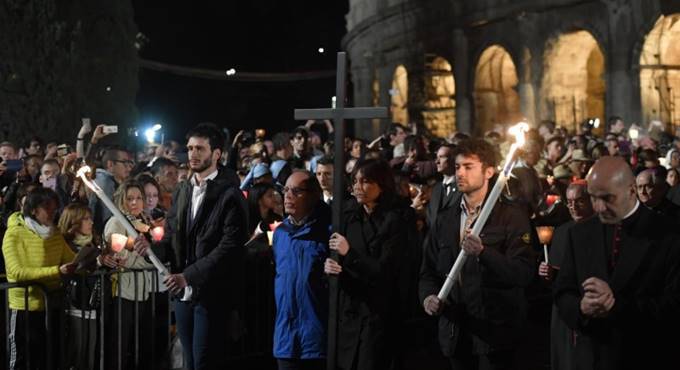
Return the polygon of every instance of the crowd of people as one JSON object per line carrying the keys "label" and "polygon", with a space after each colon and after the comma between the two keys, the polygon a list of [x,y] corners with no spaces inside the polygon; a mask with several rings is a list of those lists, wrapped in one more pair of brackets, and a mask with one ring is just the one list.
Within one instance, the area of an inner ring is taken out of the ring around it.
{"label": "crowd of people", "polygon": [[[372,141],[352,137],[334,144],[332,122],[309,121],[290,132],[241,131],[227,141],[228,131],[208,122],[191,128],[185,140],[146,145],[139,152],[114,144],[104,126],[83,125],[73,146],[34,138],[24,143],[0,142],[0,168],[2,253],[7,282],[41,284],[9,290],[10,328],[8,360],[12,369],[43,368],[50,357],[43,349],[50,334],[43,325],[47,314],[69,317],[57,330],[68,333],[68,354],[60,354],[63,368],[164,368],[168,365],[169,310],[180,340],[186,369],[225,369],[229,345],[243,336],[243,298],[251,284],[244,278],[248,255],[266,256],[272,263],[274,311],[271,352],[279,369],[322,369],[326,367],[329,309],[338,313],[334,340],[337,369],[404,369],[405,323],[415,317],[435,323],[432,334],[452,369],[515,369],[529,311],[528,288],[534,284],[552,292],[552,317],[546,317],[550,351],[549,366],[554,369],[615,369],[663,366],[676,359],[672,348],[680,300],[680,241],[677,226],[680,209],[680,136],[656,120],[643,128],[613,116],[603,125],[591,118],[571,132],[546,120],[529,129],[508,182],[478,236],[471,232],[513,140],[502,125],[475,138],[460,132],[441,139],[396,123]],[[115,217],[104,200],[75,175],[85,163],[92,168],[91,178],[126,217]],[[469,256],[447,298],[437,296],[460,250]],[[342,145],[347,159],[344,168],[334,168],[333,145]],[[331,207],[340,198],[344,204],[339,225],[332,226]],[[338,175],[346,180],[344,193],[334,193],[333,184]],[[169,274],[156,272],[150,253],[164,263]],[[154,351],[139,349],[154,333]],[[62,304],[50,303],[51,295],[60,297]],[[98,352],[101,339],[110,350]]]}

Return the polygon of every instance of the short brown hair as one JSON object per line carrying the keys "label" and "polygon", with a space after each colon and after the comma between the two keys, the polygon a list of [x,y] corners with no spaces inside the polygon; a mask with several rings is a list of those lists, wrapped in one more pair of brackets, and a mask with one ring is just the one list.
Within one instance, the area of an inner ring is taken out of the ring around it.
{"label": "short brown hair", "polygon": [[76,233],[80,227],[83,220],[86,216],[92,216],[92,212],[87,205],[80,203],[72,203],[65,207],[58,221],[58,227],[64,238],[67,242],[71,242],[76,237]]}
{"label": "short brown hair", "polygon": [[486,168],[491,167],[495,168],[498,164],[498,153],[493,145],[484,140],[475,138],[471,138],[462,141],[455,147],[453,158],[455,158],[460,155],[467,157],[474,155],[478,157],[484,166]]}

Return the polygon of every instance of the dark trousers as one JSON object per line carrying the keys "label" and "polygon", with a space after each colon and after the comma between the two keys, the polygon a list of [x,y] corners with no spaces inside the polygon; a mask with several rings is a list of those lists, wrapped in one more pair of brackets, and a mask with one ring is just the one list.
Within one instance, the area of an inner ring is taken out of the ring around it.
{"label": "dark trousers", "polygon": [[225,368],[225,363],[227,351],[228,335],[227,324],[228,310],[218,305],[208,306],[198,303],[175,301],[175,312],[178,334],[182,345],[184,356],[184,368],[188,370],[215,370]]}
{"label": "dark trousers", "polygon": [[23,310],[15,310],[11,309],[10,314],[9,326],[10,332],[8,339],[10,347],[9,356],[9,370],[22,369],[46,369],[46,356],[47,352],[46,343],[47,332],[45,324],[45,311],[31,311],[27,312]]}
{"label": "dark trousers", "polygon": [[277,359],[278,370],[325,370],[326,359]]}
{"label": "dark trousers", "polygon": [[99,321],[95,318],[91,318],[89,311],[77,311],[80,315],[80,317],[72,315],[67,316],[69,321],[68,330],[68,343],[67,347],[68,355],[68,363],[74,368],[80,370],[91,369],[95,369],[95,362],[98,366],[97,358],[99,353],[99,330]]}

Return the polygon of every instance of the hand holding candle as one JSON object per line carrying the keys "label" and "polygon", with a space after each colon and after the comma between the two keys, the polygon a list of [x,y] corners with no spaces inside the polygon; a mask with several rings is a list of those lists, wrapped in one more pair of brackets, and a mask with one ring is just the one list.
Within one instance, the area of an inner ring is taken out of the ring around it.
{"label": "hand holding candle", "polygon": [[543,244],[545,264],[549,264],[548,251],[547,245],[551,242],[553,234],[554,228],[553,226],[537,226],[536,228],[540,243]]}
{"label": "hand holding candle", "polygon": [[[130,222],[113,203],[110,199],[97,184],[91,181],[86,175],[91,172],[90,166],[83,166],[77,171],[77,175],[89,189],[91,189],[95,194],[112,213],[113,217],[119,220],[126,230],[128,236],[134,240],[140,235]],[[147,256],[164,280],[170,274],[167,269],[150,248],[146,248],[145,252]],[[191,297],[192,288],[185,285],[186,289],[182,300],[189,300]],[[116,248],[120,248],[119,251],[126,247],[129,242],[122,243],[122,239],[118,238]],[[114,249],[113,240],[112,241],[112,249]]]}

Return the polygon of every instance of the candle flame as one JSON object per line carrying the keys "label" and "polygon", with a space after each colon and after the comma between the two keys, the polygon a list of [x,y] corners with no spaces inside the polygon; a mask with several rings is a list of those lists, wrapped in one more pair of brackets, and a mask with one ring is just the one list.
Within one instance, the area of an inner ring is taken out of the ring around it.
{"label": "candle flame", "polygon": [[121,251],[125,248],[128,243],[128,237],[124,235],[116,233],[115,233],[111,235],[111,248],[113,251],[117,253]]}
{"label": "candle flame", "polygon": [[91,172],[91,168],[89,166],[85,165],[84,164],[77,172],[77,176],[82,178],[82,177]]}
{"label": "candle flame", "polygon": [[161,226],[157,226],[150,230],[150,235],[151,233],[152,238],[155,242],[159,242],[163,239],[164,233],[164,228]]}
{"label": "candle flame", "polygon": [[280,222],[275,221],[275,222],[269,225],[269,227],[271,232],[275,231],[275,229],[282,223]]}
{"label": "candle flame", "polygon": [[514,136],[515,137],[515,141],[518,146],[523,146],[525,142],[525,133],[529,130],[529,126],[528,123],[522,121],[513,126],[509,128],[508,133]]}

